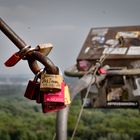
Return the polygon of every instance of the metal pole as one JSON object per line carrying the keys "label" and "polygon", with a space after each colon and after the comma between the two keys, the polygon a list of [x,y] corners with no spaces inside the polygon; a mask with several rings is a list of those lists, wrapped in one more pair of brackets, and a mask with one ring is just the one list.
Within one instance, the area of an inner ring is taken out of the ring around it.
{"label": "metal pole", "polygon": [[[62,110],[57,113],[56,126],[56,140],[67,140],[67,127],[68,115],[70,107],[69,105],[68,107]],[[78,80],[71,84],[70,88],[71,98],[71,102],[72,102],[78,93],[84,89],[88,87],[89,83],[91,80],[92,75],[90,74],[83,76],[82,78]],[[106,75],[107,74],[102,74],[98,76],[96,76],[96,81],[97,83],[105,79]],[[109,68],[110,67],[106,65],[105,67],[104,65],[105,70],[108,70]],[[93,78],[92,81],[93,84],[95,82],[95,78]]]}
{"label": "metal pole", "polygon": [[66,107],[66,108],[57,112],[56,125],[56,140],[67,140],[67,124],[68,118],[69,106]]}
{"label": "metal pole", "polygon": [[13,43],[20,49],[24,48],[26,45],[26,43],[12,30],[2,19],[1,17],[0,20],[0,28],[1,30]]}
{"label": "metal pole", "polygon": [[[28,63],[30,68],[35,75],[39,70],[40,72],[40,69],[38,65],[36,60],[37,60],[43,64],[46,68],[46,71],[49,73],[56,74],[58,73],[58,69],[57,68],[52,62],[49,58],[45,57],[40,53],[36,51],[34,51],[31,55],[27,56]],[[3,33],[17,46],[20,50],[24,48],[27,44],[11,29],[2,19],[1,17],[0,19],[0,28]]]}

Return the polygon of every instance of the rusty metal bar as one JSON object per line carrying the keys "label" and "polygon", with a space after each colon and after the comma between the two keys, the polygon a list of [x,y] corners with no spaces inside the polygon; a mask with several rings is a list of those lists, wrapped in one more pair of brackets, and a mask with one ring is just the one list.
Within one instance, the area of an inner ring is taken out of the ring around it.
{"label": "rusty metal bar", "polygon": [[1,30],[13,43],[20,49],[24,48],[26,45],[26,43],[12,30],[2,19],[1,17],[0,20],[0,28]]}
{"label": "rusty metal bar", "polygon": [[[107,72],[107,74],[108,76],[113,75],[130,75],[128,76],[140,75],[140,68],[130,68],[132,69],[127,69],[113,70],[109,69]],[[73,66],[64,71],[65,75],[71,77],[81,77],[83,76],[88,72],[84,71],[78,71],[76,67],[76,65]]]}
{"label": "rusty metal bar", "polygon": [[131,76],[136,75],[140,75],[140,68],[132,68],[134,69],[129,69],[115,70],[109,70],[107,73],[107,75],[130,75]]}
{"label": "rusty metal bar", "polygon": [[[37,63],[37,60],[43,64],[45,66],[47,73],[56,74],[58,74],[58,69],[48,57],[43,56],[40,52],[35,51],[33,52],[27,56],[28,63],[31,70],[34,74],[38,73],[40,70],[40,68]],[[10,28],[0,17],[0,28],[3,33],[17,46],[20,50],[24,48],[27,44]],[[68,118],[66,116],[67,113],[69,113],[64,111],[57,113],[57,117],[58,116],[56,120],[56,125],[57,123],[56,129],[58,140],[59,140],[60,137],[61,139],[62,134],[66,139],[67,137],[67,132],[66,134],[67,129],[59,129],[59,126],[61,126],[61,122],[60,121],[64,119],[65,120],[64,125],[64,126],[67,126],[67,119],[64,118]],[[64,127],[66,128],[68,127]]]}
{"label": "rusty metal bar", "polygon": [[[54,73],[54,74],[58,73],[58,69],[57,68],[49,58],[45,57],[40,53],[36,51],[35,50],[32,54],[27,56],[28,63],[31,70],[35,75],[40,69],[38,65],[36,60],[37,60],[43,64],[46,68],[46,71],[49,73]],[[2,19],[1,17],[0,19],[0,28],[3,33],[17,46],[20,50],[24,48],[24,47],[28,45],[12,30]]]}
{"label": "rusty metal bar", "polygon": [[36,74],[40,69],[38,65],[36,60],[37,60],[42,64],[44,65],[47,73],[50,74],[58,74],[59,70],[58,69],[51,60],[47,57],[42,55],[40,52],[35,51],[30,55],[32,56],[28,56],[27,59],[29,60],[28,63],[30,68],[33,72],[34,73]]}
{"label": "rusty metal bar", "polygon": [[[27,56],[28,63],[31,70],[34,74],[38,73],[39,70],[40,72],[40,68],[37,63],[37,60],[43,64],[45,66],[47,73],[56,74],[58,74],[58,69],[48,57],[43,56],[40,52],[35,51],[33,52]],[[56,126],[56,136],[58,140],[62,140],[61,138],[65,139],[66,140],[67,138],[67,120],[68,112],[68,108],[65,108],[67,109],[61,111],[57,113]],[[20,50],[24,48],[26,45],[26,43],[11,29],[0,17],[0,28],[3,33],[17,46]],[[62,129],[59,128],[62,127]],[[64,121],[61,121],[62,120]]]}

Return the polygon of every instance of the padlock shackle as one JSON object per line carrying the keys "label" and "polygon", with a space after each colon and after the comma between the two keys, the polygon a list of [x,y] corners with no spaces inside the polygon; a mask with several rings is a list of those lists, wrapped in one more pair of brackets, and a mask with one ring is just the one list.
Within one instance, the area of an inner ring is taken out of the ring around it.
{"label": "padlock shackle", "polygon": [[48,74],[58,74],[59,72],[58,68],[57,68],[51,60],[47,57],[42,55],[40,52],[34,51],[31,55],[27,56],[28,63],[31,70],[34,74],[37,74],[40,70],[41,68],[38,66],[37,61],[38,61],[46,67],[46,70]]}
{"label": "padlock shackle", "polygon": [[[36,59],[37,60],[41,63],[46,67],[46,71],[49,73],[56,74],[58,73],[58,69],[57,68],[49,58],[45,57],[42,57],[44,56],[40,53],[36,51],[32,53],[31,54],[30,56],[29,54],[27,58],[29,66],[31,70],[34,74],[37,74],[40,70],[41,69],[37,63]],[[0,19],[0,28],[3,33],[15,44],[15,47],[16,45],[18,49],[19,48],[20,50],[27,46],[27,44],[12,30],[2,19],[1,17]]]}

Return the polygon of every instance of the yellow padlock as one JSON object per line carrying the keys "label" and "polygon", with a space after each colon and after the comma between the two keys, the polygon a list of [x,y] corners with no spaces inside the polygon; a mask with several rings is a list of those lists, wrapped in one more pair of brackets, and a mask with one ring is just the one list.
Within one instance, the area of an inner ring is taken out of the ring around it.
{"label": "yellow padlock", "polygon": [[61,75],[47,74],[44,72],[41,74],[40,87],[40,91],[51,92],[56,92],[61,90],[61,84],[63,81],[63,77]]}
{"label": "yellow padlock", "polygon": [[68,85],[65,85],[64,89],[64,93],[65,105],[69,105],[71,102],[69,89]]}

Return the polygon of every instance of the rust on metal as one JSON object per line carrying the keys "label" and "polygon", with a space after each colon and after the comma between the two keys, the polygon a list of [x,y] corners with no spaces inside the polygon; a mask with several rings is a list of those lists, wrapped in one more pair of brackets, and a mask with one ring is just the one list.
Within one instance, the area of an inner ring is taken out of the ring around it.
{"label": "rust on metal", "polygon": [[[30,68],[34,74],[37,74],[40,70],[41,69],[38,65],[36,60],[37,60],[43,64],[46,68],[46,71],[49,73],[56,74],[58,73],[58,69],[48,57],[44,57],[40,52],[35,51],[33,52],[29,55],[27,57],[28,63]],[[0,19],[0,28],[3,33],[17,46],[20,50],[26,47],[28,45],[11,29],[2,19],[1,17]]]}
{"label": "rust on metal", "polygon": [[20,49],[24,48],[27,44],[11,29],[4,21],[4,19],[3,21],[1,17],[0,19],[0,28],[3,33],[18,47]]}

